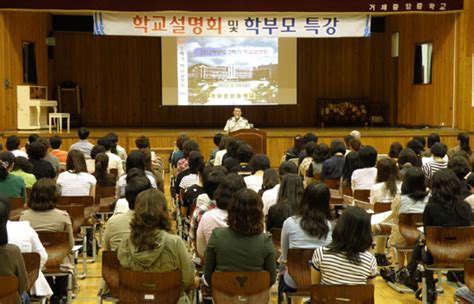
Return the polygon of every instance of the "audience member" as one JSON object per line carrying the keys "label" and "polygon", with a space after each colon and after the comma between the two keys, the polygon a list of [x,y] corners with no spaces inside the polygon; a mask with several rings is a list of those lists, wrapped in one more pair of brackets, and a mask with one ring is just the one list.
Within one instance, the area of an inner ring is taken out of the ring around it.
{"label": "audience member", "polygon": [[152,156],[152,152],[149,148],[140,149],[140,151],[144,154],[145,158],[145,173],[153,175],[155,179],[157,187],[157,189],[164,193],[164,173],[163,168],[161,163],[158,163],[161,165],[155,166],[153,165]]}
{"label": "audience member", "polygon": [[244,180],[246,184],[248,189],[251,189],[257,193],[259,192],[262,186],[263,182],[263,175],[265,170],[270,168],[270,161],[268,157],[264,154],[255,154],[252,158],[250,162],[250,166],[252,170],[252,175],[244,177]]}
{"label": "audience member", "polygon": [[38,141],[44,145],[46,150],[46,153],[43,159],[51,163],[51,164],[56,172],[56,173],[59,172],[60,166],[59,159],[56,157],[52,155],[47,152],[50,147],[49,142],[49,141],[43,138],[39,138]]}
{"label": "audience member", "polygon": [[6,150],[9,151],[15,155],[15,157],[20,156],[27,158],[28,158],[28,156],[25,151],[20,150],[20,139],[19,137],[15,135],[10,135],[12,136],[8,136],[6,140]]}
{"label": "audience member", "polygon": [[181,178],[179,183],[180,193],[181,197],[183,197],[184,191],[189,187],[200,183],[200,178],[205,165],[203,156],[200,152],[196,151],[192,151],[189,155],[188,159],[189,169],[189,173]]}
{"label": "audience member", "polygon": [[214,162],[216,155],[216,154],[219,150],[220,142],[223,136],[225,136],[221,133],[219,132],[215,134],[213,138],[213,142],[216,147],[217,148],[212,149],[210,153],[209,162],[210,163],[214,163]]}
{"label": "audience member", "polygon": [[[273,188],[269,190],[264,192],[262,196],[263,206],[264,204],[263,210],[264,216],[267,216],[268,211],[271,206],[276,204],[280,187],[280,184],[276,184]],[[285,161],[280,164],[278,171],[280,183],[286,174],[297,174],[298,166],[293,162],[289,161]]]}
{"label": "audience member", "polygon": [[[96,156],[100,153],[106,154],[106,151],[104,147],[100,145],[94,145],[90,153],[90,157],[88,160],[86,157],[86,164],[88,173],[92,173],[91,174],[95,172],[95,160]],[[108,173],[110,170],[108,167],[109,163],[108,165],[107,163]],[[117,179],[118,177],[116,176],[115,178]],[[108,156],[107,159],[109,159]]]}
{"label": "audience member", "polygon": [[21,177],[23,179],[26,188],[32,188],[32,187],[37,180],[34,174],[32,174],[33,169],[33,165],[29,162],[27,158],[20,156],[15,158],[14,163],[13,169],[10,173],[17,176]]}
{"label": "audience member", "polygon": [[222,159],[222,165],[229,171],[233,168],[239,164],[239,160],[237,158],[237,152],[239,148],[242,143],[238,140],[234,138],[232,138],[227,142],[226,153]]}
{"label": "audience member", "polygon": [[122,160],[118,155],[112,152],[112,148],[114,147],[114,143],[112,138],[108,136],[107,136],[100,138],[98,141],[98,145],[99,145],[103,146],[106,152],[105,152],[109,158],[109,162],[108,166],[109,170],[112,169],[117,169],[118,175],[118,177],[121,177],[124,173],[123,167]]}
{"label": "audience member", "polygon": [[470,138],[468,133],[462,132],[458,134],[457,139],[458,145],[450,149],[447,153],[447,154],[449,158],[453,156],[454,154],[455,153],[461,150],[467,152],[470,157],[472,156],[472,151],[470,147]]}
{"label": "audience member", "polygon": [[400,172],[401,176],[403,177],[405,173],[408,168],[417,167],[419,165],[417,156],[413,150],[409,148],[404,148],[400,153],[398,159],[398,165]]}
{"label": "audience member", "polygon": [[308,142],[305,147],[305,151],[307,156],[300,162],[298,173],[300,176],[305,177],[309,168],[313,161],[313,156],[318,148],[317,144],[313,142]]}
{"label": "audience member", "polygon": [[468,185],[466,179],[467,175],[471,172],[471,166],[467,159],[465,157],[458,155],[455,154],[452,158],[450,158],[448,163],[447,168],[452,170],[456,175],[461,185],[461,195],[463,198],[467,198],[471,193]]}
{"label": "audience member", "polygon": [[365,189],[371,189],[376,182],[377,172],[377,168],[375,167],[377,159],[377,150],[373,147],[368,145],[361,148],[358,153],[359,159],[363,168],[355,170],[354,171],[351,178],[351,185],[352,190]]}
{"label": "audience member", "polygon": [[74,150],[78,150],[83,153],[86,159],[91,158],[90,154],[92,149],[94,145],[90,143],[87,139],[88,139],[90,133],[88,129],[84,127],[82,127],[78,129],[78,136],[80,140],[70,146],[69,151]]}
{"label": "audience member", "polygon": [[219,149],[216,153],[215,157],[214,162],[213,161],[214,166],[218,166],[222,165],[223,158],[224,156],[227,152],[227,143],[233,138],[229,137],[231,136],[223,135],[219,143]]}
{"label": "audience member", "polygon": [[112,152],[120,157],[122,161],[125,161],[127,158],[127,153],[125,149],[126,148],[124,148],[118,144],[119,138],[117,134],[113,132],[111,132],[106,135],[111,139],[111,140],[113,144],[112,147]]}
{"label": "audience member", "polygon": [[1,193],[9,198],[22,198],[24,203],[26,200],[26,193],[25,184],[24,180],[20,177],[9,173],[14,166],[15,157],[13,153],[8,151],[3,151],[5,152],[0,152],[0,193]]}
{"label": "audience member", "polygon": [[266,219],[266,230],[270,232],[272,228],[282,228],[284,221],[289,217],[293,215],[298,209],[301,198],[304,190],[304,186],[300,176],[296,174],[286,174],[283,178],[280,186],[276,204],[270,207]]}
{"label": "audience member", "polygon": [[121,266],[136,271],[159,272],[166,272],[180,270],[181,274],[182,285],[181,296],[177,303],[190,303],[190,299],[185,293],[185,288],[191,287],[194,283],[194,275],[195,267],[187,251],[186,245],[179,236],[171,233],[171,221],[168,214],[166,198],[161,191],[154,189],[149,189],[142,192],[137,196],[135,212],[130,223],[130,232],[129,236],[125,237],[119,246],[117,254]]}
{"label": "audience member", "polygon": [[60,196],[95,196],[95,192],[97,180],[93,175],[87,172],[84,154],[77,150],[71,150],[68,154],[66,164],[66,170],[58,175],[57,183],[60,187]]}
{"label": "audience member", "polygon": [[[236,157],[237,157],[238,164],[230,169],[231,170],[228,169],[229,172],[236,173],[244,177],[249,176],[252,174],[252,169],[250,165],[250,161],[254,155],[254,153],[253,149],[250,145],[246,144],[241,144],[238,149]],[[224,163],[224,165],[228,164],[227,159]]]}
{"label": "audience member", "polygon": [[279,185],[279,177],[278,173],[275,169],[271,168],[264,171],[262,187],[260,191],[259,190],[259,195],[262,197],[267,190],[272,190],[275,186]]}
{"label": "audience member", "polygon": [[297,165],[299,162],[299,155],[304,148],[306,143],[305,144],[305,139],[300,135],[296,135],[294,138],[294,143],[293,147],[287,150],[285,157],[285,161],[289,161],[291,160],[295,162]]}
{"label": "audience member", "polygon": [[262,211],[263,206],[260,196],[252,190],[246,189],[241,189],[233,198],[228,207],[227,228],[218,228],[214,229],[208,243],[205,254],[204,275],[204,283],[210,287],[212,274],[216,271],[268,271],[270,274],[270,283],[269,288],[276,282],[276,269],[275,254],[270,234],[264,233],[264,219]]}
{"label": "audience member", "polygon": [[[303,136],[304,146],[304,147],[309,143],[311,142],[317,144],[318,140],[318,138],[314,133],[310,132],[308,132]],[[302,149],[299,154],[298,157],[298,164],[301,164],[302,160],[307,157],[312,155],[310,153],[308,156],[306,149]]]}
{"label": "audience member", "polygon": [[378,161],[376,167],[377,168],[376,183],[372,187],[370,193],[370,202],[373,204],[377,202],[386,202],[391,203],[396,195],[400,193],[402,184],[399,173],[399,170],[394,160],[387,158],[383,158]]}
{"label": "audience member", "polygon": [[355,130],[351,131],[349,135],[351,135],[355,140],[359,140],[360,142],[361,138],[361,134],[358,130]]}
{"label": "audience member", "polygon": [[200,152],[199,146],[197,142],[194,140],[188,139],[183,145],[183,157],[177,162],[177,166],[176,173],[178,175],[183,171],[189,168],[188,159],[190,153],[194,151]]}
{"label": "audience member", "polygon": [[176,142],[176,144],[177,150],[172,152],[171,156],[170,157],[170,162],[173,168],[176,168],[177,166],[178,161],[184,157],[183,152],[183,147],[184,143],[190,139],[186,134],[181,134],[177,137]]}
{"label": "audience member", "polygon": [[56,157],[59,161],[61,163],[66,163],[67,156],[68,152],[64,150],[60,150],[60,148],[62,144],[62,140],[60,136],[56,135],[55,135],[51,137],[50,137],[49,141],[52,151],[49,153],[54,157]]}
{"label": "audience member", "polygon": [[[428,150],[425,150],[422,154],[422,166],[424,163],[424,161],[428,160],[432,156],[431,152],[431,148],[435,143],[440,142],[441,142],[440,136],[436,133],[431,133],[427,138],[427,142]],[[446,157],[447,159],[447,156]]]}
{"label": "audience member", "polygon": [[344,187],[350,188],[352,185],[352,175],[355,170],[363,168],[359,158],[359,153],[355,151],[351,151],[346,155],[343,170],[343,177],[342,175]]}
{"label": "audience member", "polygon": [[421,155],[423,152],[424,147],[422,143],[414,138],[407,143],[406,147],[412,149],[415,153],[417,157],[418,161],[417,162],[417,166],[421,166]]}
{"label": "audience member", "polygon": [[400,153],[403,149],[403,146],[398,142],[393,142],[390,147],[389,150],[388,156],[396,162],[398,161],[398,158]]}
{"label": "audience member", "polygon": [[329,150],[331,157],[323,162],[321,174],[321,180],[323,181],[326,179],[340,179],[343,173],[343,171],[345,160],[344,156],[346,151],[344,144],[341,140],[336,139],[331,142]]}
{"label": "audience member", "polygon": [[444,159],[445,156],[447,152],[447,146],[442,143],[438,142],[433,145],[430,150],[431,150],[433,161],[425,163],[422,168],[425,174],[425,177],[429,180],[431,180],[432,176],[438,171],[447,168],[447,163]]}
{"label": "audience member", "polygon": [[98,188],[99,187],[111,187],[116,185],[116,179],[115,175],[108,173],[108,156],[104,153],[100,153],[95,156],[95,169],[93,175],[96,179]]}
{"label": "audience member", "polygon": [[[122,175],[118,180],[116,186],[116,198],[122,198],[125,194],[125,188],[127,184],[127,176],[132,169],[138,169],[145,173],[146,176],[150,181],[151,186],[156,189],[157,188],[156,181],[154,175],[150,172],[145,172],[145,155],[140,151],[136,150],[131,152],[126,161],[126,166],[127,174]],[[110,157],[110,153],[106,154]],[[110,160],[109,163],[110,166]]]}

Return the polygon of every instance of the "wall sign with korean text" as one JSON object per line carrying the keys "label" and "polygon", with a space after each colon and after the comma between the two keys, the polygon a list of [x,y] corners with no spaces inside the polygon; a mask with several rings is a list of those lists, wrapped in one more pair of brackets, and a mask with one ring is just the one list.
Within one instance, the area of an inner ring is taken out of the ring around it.
{"label": "wall sign with korean text", "polygon": [[363,14],[348,14],[288,13],[249,13],[175,12],[94,12],[94,35],[150,36],[187,36],[240,37],[306,37],[310,38],[347,37],[366,37],[370,36],[371,17]]}

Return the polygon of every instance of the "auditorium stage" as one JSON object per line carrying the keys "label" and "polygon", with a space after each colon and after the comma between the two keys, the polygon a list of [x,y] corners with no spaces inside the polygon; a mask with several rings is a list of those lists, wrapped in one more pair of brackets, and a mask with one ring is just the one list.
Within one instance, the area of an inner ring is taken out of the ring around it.
{"label": "auditorium stage", "polygon": [[[355,129],[361,131],[363,144],[372,145],[381,153],[387,153],[391,143],[397,141],[404,145],[415,135],[427,136],[431,133],[438,133],[444,143],[451,147],[456,145],[456,138],[459,130],[448,128],[425,128],[421,129],[368,127],[352,128],[318,128],[311,127],[307,128],[259,128],[267,133],[267,153],[270,158],[272,166],[276,167],[287,149],[292,146],[294,136],[298,134],[303,135],[308,132],[313,132],[318,136],[320,142],[328,143],[335,138],[342,138]],[[89,128],[91,133],[90,140],[94,144],[98,138],[114,131],[120,138],[120,144],[129,151],[135,148],[134,142],[137,137],[143,135],[149,137],[152,147],[163,159],[167,158],[174,145],[177,136],[182,133],[186,133],[190,137],[197,140],[205,157],[208,158],[210,151],[214,148],[213,135],[223,130],[208,128],[204,129],[196,128]],[[28,135],[32,133],[37,133],[45,138],[51,136],[46,129],[38,131],[4,131],[0,133],[0,142],[5,143],[6,137],[14,134],[20,136],[23,146],[26,142]],[[78,140],[76,129],[72,129],[70,133],[64,132],[60,134],[63,139],[63,149],[68,149],[71,144]]]}

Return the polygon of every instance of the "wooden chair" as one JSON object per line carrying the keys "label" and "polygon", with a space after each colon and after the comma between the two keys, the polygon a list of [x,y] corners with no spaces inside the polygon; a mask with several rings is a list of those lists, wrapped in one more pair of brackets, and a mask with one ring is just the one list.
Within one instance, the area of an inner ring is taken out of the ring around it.
{"label": "wooden chair", "polygon": [[129,269],[121,268],[119,270],[119,299],[120,303],[177,303],[181,293],[181,272],[178,270],[170,272],[164,272],[160,273],[154,272],[149,272],[133,271]]}
{"label": "wooden chair", "polygon": [[22,198],[20,197],[11,197],[13,198],[9,198],[10,204],[10,209],[11,211],[16,210],[23,210],[24,208],[24,203]]}
{"label": "wooden chair", "polygon": [[379,213],[388,212],[386,211],[391,211],[391,202],[375,202],[373,208],[375,214]]}
{"label": "wooden chair", "polygon": [[272,240],[275,252],[276,260],[277,258],[277,261],[281,254],[281,235],[282,229],[280,228],[272,228],[270,232],[272,236]]}
{"label": "wooden chair", "polygon": [[97,186],[96,188],[95,205],[98,206],[98,213],[103,214],[109,214],[113,212],[112,208],[114,200],[104,200],[102,199],[111,198],[115,198],[116,192],[116,188],[115,186],[105,187],[101,187]]}
{"label": "wooden chair", "polygon": [[27,290],[30,290],[37,279],[39,275],[40,267],[40,255],[36,252],[31,252],[27,253],[22,253],[23,258],[25,263],[25,267],[28,275],[28,285]]}
{"label": "wooden chair", "polygon": [[48,254],[48,259],[43,270],[43,274],[47,277],[62,276],[68,277],[67,299],[67,303],[72,303],[72,276],[70,272],[63,272],[60,268],[60,266],[63,262],[65,258],[70,252],[69,233],[67,232],[57,232],[41,231],[37,231],[40,240]]}
{"label": "wooden chair", "polygon": [[370,196],[370,189],[355,189],[357,190],[353,190],[353,195],[354,199],[365,202],[370,202],[369,198]]}
{"label": "wooden chair", "polygon": [[287,269],[289,274],[296,284],[297,288],[297,292],[293,293],[287,293],[279,294],[278,301],[290,302],[286,299],[294,297],[310,297],[311,279],[311,268],[310,264],[315,249],[301,249],[293,248],[288,250],[287,259]]}
{"label": "wooden chair", "polygon": [[[464,264],[467,259],[469,259],[474,252],[474,226],[460,227],[426,227],[426,246],[433,258],[433,264],[425,265],[425,269],[437,272],[444,271],[459,271],[464,269]],[[423,277],[423,302],[427,303],[427,287],[425,277]],[[441,280],[437,283],[440,284]]]}
{"label": "wooden chair", "polygon": [[117,252],[113,251],[103,251],[102,258],[102,277],[108,286],[109,288],[109,294],[106,296],[99,296],[99,302],[101,303],[105,300],[116,302],[118,301],[119,293],[119,270],[121,266],[119,261],[117,257]]}
{"label": "wooden chair", "polygon": [[5,304],[16,304],[19,296],[18,291],[18,283],[19,285],[18,278],[15,276],[0,276],[0,303]]}
{"label": "wooden chair", "polygon": [[364,285],[316,285],[311,285],[311,304],[339,304],[343,303],[366,304],[374,304],[374,285],[370,284]]}
{"label": "wooden chair", "polygon": [[270,302],[270,274],[266,271],[260,271],[258,272],[214,272],[212,276],[212,295],[215,304],[226,304],[249,303],[258,303],[265,304]]}
{"label": "wooden chair", "polygon": [[328,188],[333,189],[340,190],[340,186],[341,184],[340,179],[325,179],[324,182],[324,184],[326,184]]}
{"label": "wooden chair", "polygon": [[116,168],[112,168],[110,169],[109,170],[110,174],[116,175],[115,176],[117,181],[119,177],[118,174],[118,169]]}
{"label": "wooden chair", "polygon": [[423,226],[423,213],[403,213],[399,215],[399,221],[398,226],[400,234],[404,237],[406,246],[401,246],[394,244],[392,247],[394,251],[395,255],[395,270],[398,271],[399,269],[398,252],[411,252],[416,244],[417,239],[420,235],[419,227]]}

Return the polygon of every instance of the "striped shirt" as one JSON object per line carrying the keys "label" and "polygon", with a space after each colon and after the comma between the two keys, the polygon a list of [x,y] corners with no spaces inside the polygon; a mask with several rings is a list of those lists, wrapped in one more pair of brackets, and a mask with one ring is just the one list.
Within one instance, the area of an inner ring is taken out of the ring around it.
{"label": "striped shirt", "polygon": [[426,178],[430,180],[436,172],[447,168],[448,163],[443,160],[439,161],[435,161],[426,163],[422,166],[422,169],[424,173]]}
{"label": "striped shirt", "polygon": [[377,266],[375,257],[368,251],[359,254],[360,260],[361,260],[360,264],[355,264],[348,260],[345,254],[330,252],[327,247],[319,248],[315,249],[312,259],[312,266],[321,273],[321,284],[326,285],[334,285],[345,284],[349,285],[366,284],[368,279],[374,278],[377,274]]}

